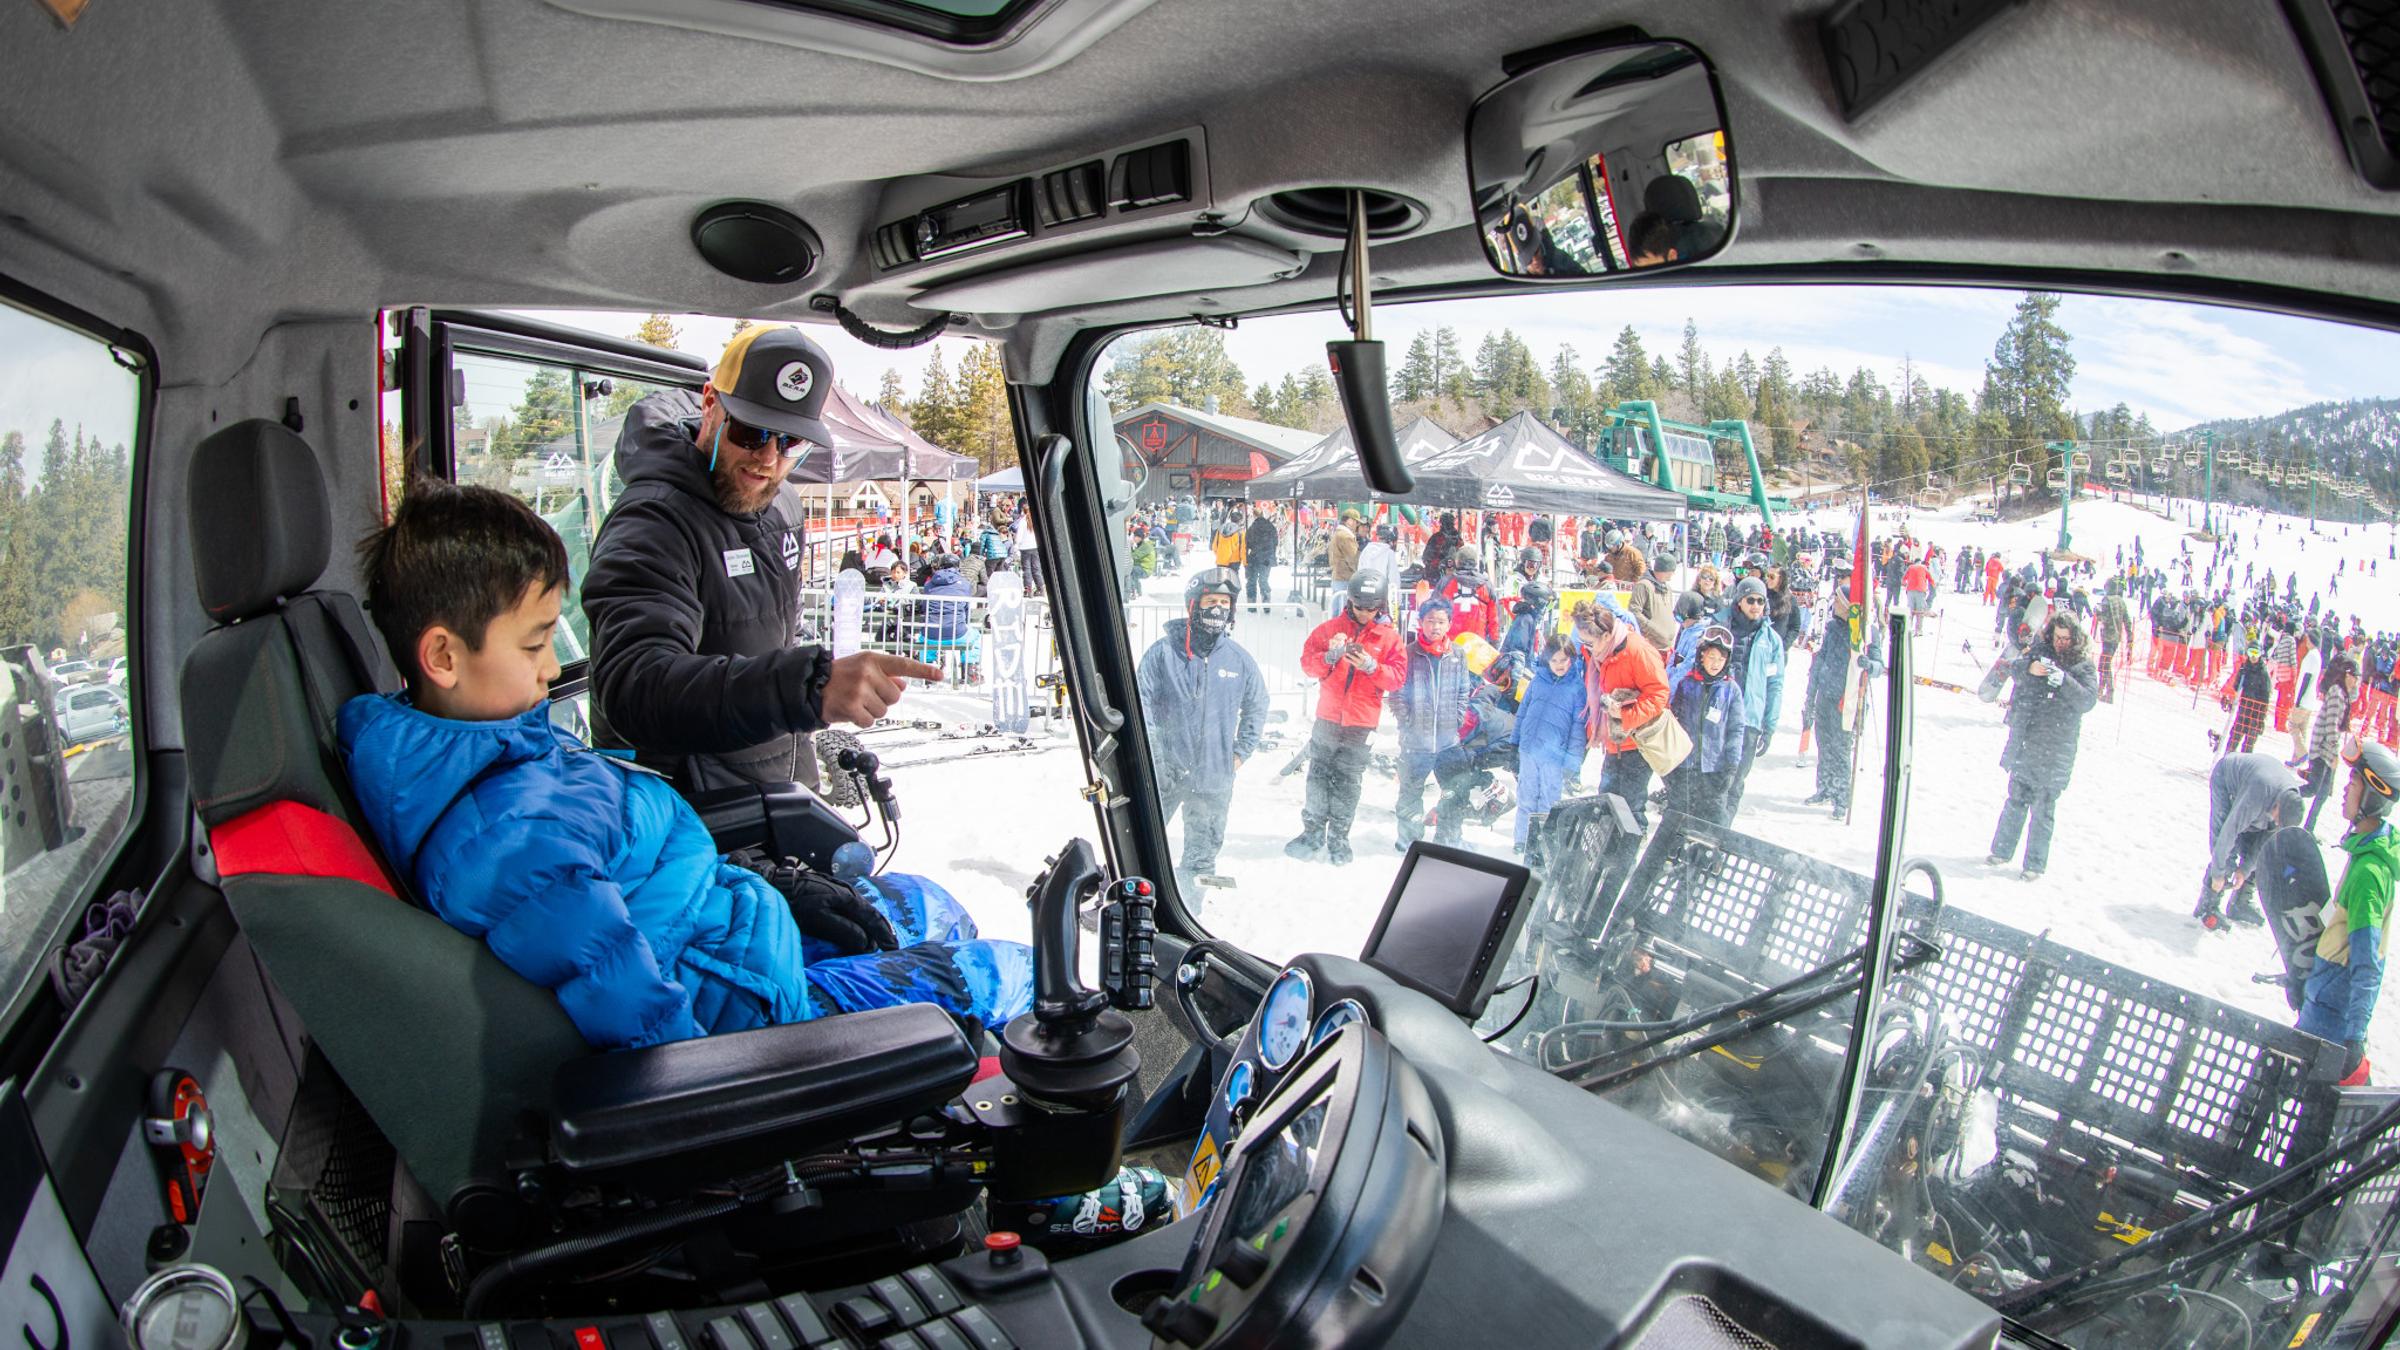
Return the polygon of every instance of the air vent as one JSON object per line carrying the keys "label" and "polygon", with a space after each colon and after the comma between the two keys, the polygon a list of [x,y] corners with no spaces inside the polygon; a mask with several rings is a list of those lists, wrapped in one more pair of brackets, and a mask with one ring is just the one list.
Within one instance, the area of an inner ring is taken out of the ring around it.
{"label": "air vent", "polygon": [[2400,190],[2400,0],[2286,0],[2285,6],[2313,68],[2339,132],[2361,177],[2379,190]]}
{"label": "air vent", "polygon": [[1281,191],[1260,202],[1261,212],[1275,222],[1304,233],[1335,238],[1346,236],[1349,226],[1350,198],[1354,191],[1364,191],[1369,237],[1386,238],[1408,234],[1424,222],[1425,209],[1413,200],[1374,189],[1356,189],[1341,187],[1319,187]]}

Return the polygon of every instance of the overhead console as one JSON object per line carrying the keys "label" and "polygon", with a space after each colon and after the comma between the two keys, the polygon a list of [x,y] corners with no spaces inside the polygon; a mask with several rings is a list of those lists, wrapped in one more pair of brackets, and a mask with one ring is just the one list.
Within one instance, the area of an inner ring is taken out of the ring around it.
{"label": "overhead console", "polygon": [[1192,220],[1210,206],[1203,131],[1195,128],[1001,182],[955,178],[917,179],[896,184],[887,194],[871,237],[872,262],[879,276],[970,253],[989,255],[1011,251],[1011,246],[1103,230],[1116,223],[1168,224]]}
{"label": "overhead console", "polygon": [[873,279],[864,291],[896,297],[921,310],[1008,316],[1157,295],[1203,293],[1259,285],[1297,275],[1308,267],[1311,254],[1292,248],[1281,230],[1273,240],[1240,234],[1213,197],[1204,131],[1194,127],[1005,179],[942,177],[902,181],[889,188],[867,244]]}

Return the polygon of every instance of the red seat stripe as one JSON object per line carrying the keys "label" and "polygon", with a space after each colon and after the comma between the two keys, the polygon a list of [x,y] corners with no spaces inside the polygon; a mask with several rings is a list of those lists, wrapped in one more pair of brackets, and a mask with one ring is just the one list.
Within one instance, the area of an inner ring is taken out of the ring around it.
{"label": "red seat stripe", "polygon": [[211,829],[210,840],[221,876],[267,875],[335,878],[357,881],[397,898],[396,890],[360,837],[346,822],[300,803],[283,800],[262,806]]}

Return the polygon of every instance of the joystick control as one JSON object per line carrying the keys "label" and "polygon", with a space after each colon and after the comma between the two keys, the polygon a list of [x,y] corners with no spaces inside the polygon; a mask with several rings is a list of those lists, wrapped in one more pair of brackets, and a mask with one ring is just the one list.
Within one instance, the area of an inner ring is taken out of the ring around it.
{"label": "joystick control", "polygon": [[1155,945],[1155,889],[1148,879],[1128,876],[1109,886],[1110,901],[1102,911],[1100,928],[1102,984],[1110,1003],[1117,1008],[1133,1012],[1154,1006],[1153,984],[1156,970]]}

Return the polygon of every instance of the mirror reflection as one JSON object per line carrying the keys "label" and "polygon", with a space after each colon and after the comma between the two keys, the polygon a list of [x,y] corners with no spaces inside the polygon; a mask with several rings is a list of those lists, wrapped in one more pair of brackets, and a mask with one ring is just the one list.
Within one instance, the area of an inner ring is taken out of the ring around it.
{"label": "mirror reflection", "polygon": [[1514,77],[1480,100],[1470,118],[1468,150],[1472,187],[1487,255],[1501,274],[1522,278],[1578,278],[1699,261],[1722,250],[1731,234],[1736,207],[1730,155],[1715,81],[1701,55],[1683,44],[1662,42],[1617,47],[1560,58]]}

